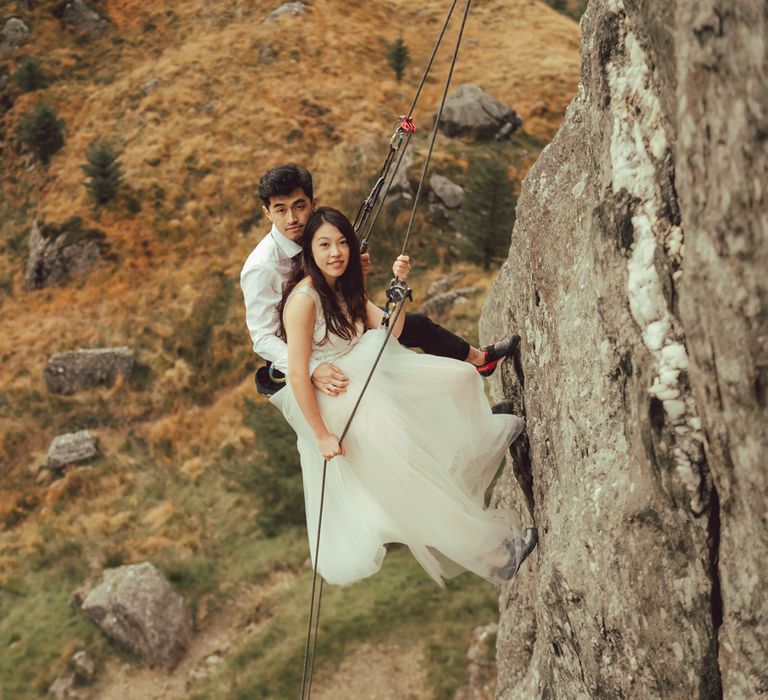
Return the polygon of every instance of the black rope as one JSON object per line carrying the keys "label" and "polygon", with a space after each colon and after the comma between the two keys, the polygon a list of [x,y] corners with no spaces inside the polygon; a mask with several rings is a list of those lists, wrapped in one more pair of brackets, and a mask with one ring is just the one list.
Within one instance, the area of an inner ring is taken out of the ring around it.
{"label": "black rope", "polygon": [[[320,539],[323,511],[325,488],[327,469],[327,460],[324,459],[323,468],[319,516],[318,521],[318,527],[313,570],[313,577],[309,617],[306,642],[303,673],[301,697],[304,700],[308,677],[311,679],[311,670],[309,667],[309,649],[312,632],[312,626],[314,622],[314,609]],[[316,629],[319,625],[320,598],[318,598]],[[315,637],[315,645],[317,638],[317,631]],[[322,591],[322,578],[321,580],[321,593]]]}

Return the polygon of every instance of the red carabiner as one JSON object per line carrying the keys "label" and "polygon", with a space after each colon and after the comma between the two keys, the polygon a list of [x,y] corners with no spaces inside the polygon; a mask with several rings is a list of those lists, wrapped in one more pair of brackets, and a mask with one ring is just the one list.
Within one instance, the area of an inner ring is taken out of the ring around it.
{"label": "red carabiner", "polygon": [[412,118],[405,115],[400,115],[400,128],[407,133],[414,133],[416,130],[416,126],[414,123]]}

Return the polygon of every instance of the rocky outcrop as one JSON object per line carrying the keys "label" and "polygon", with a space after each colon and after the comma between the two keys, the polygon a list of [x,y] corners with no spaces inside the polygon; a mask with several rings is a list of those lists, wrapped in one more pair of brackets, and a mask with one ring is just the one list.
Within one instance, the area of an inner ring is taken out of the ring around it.
{"label": "rocky outcrop", "polygon": [[460,208],[464,195],[464,191],[462,187],[453,182],[447,177],[437,174],[432,174],[429,181],[431,192],[434,196],[445,208],[453,210]]}
{"label": "rocky outcrop", "polygon": [[491,700],[494,695],[496,668],[493,648],[499,626],[495,622],[487,625],[480,625],[473,630],[471,644],[467,654],[469,662],[466,684],[457,690],[453,700]]}
{"label": "rocky outcrop", "polygon": [[444,320],[448,312],[454,305],[467,302],[468,297],[478,294],[482,289],[478,287],[465,287],[441,293],[427,299],[422,305],[420,311],[436,320]]}
{"label": "rocky outcrop", "polygon": [[99,454],[93,437],[88,430],[82,430],[77,432],[60,435],[53,439],[48,451],[45,466],[50,469],[59,469],[67,465],[88,462]]}
{"label": "rocky outcrop", "polygon": [[482,139],[495,138],[509,138],[524,122],[513,109],[501,103],[479,87],[467,83],[458,87],[446,100],[442,113],[440,127],[447,136],[469,136]]}
{"label": "rocky outcrop", "polygon": [[173,667],[181,658],[191,642],[193,625],[191,612],[185,602],[172,588],[161,572],[149,562],[145,562],[104,570],[101,582],[88,591],[78,590],[72,596],[70,601],[73,606],[94,622],[111,638],[140,656],[147,665]]}
{"label": "rocky outcrop", "polygon": [[50,357],[43,374],[48,388],[51,392],[62,394],[72,394],[80,390],[100,386],[112,386],[119,377],[126,377],[130,375],[134,364],[133,350],[126,346],[110,348],[82,349],[57,353]]}
{"label": "rocky outcrop", "polygon": [[679,3],[592,0],[584,17],[581,85],[560,130],[523,183],[510,253],[484,309],[480,332],[487,339],[512,326],[523,335],[521,360],[496,373],[494,392],[517,400],[528,422],[528,442],[500,483],[497,500],[531,511],[540,533],[539,548],[501,597],[497,698],[568,697],[755,697],[768,692],[768,604],[764,596],[768,552],[766,455],[768,448],[766,387],[768,374],[768,208],[766,203],[768,110],[767,5],[758,0]]}
{"label": "rocky outcrop", "polygon": [[29,29],[21,19],[13,17],[6,21],[0,34],[0,51],[5,53],[13,51],[25,43],[29,34]]}
{"label": "rocky outcrop", "polygon": [[71,29],[82,36],[93,37],[97,37],[103,35],[108,29],[108,22],[103,18],[94,10],[80,0],[75,0],[66,5],[62,17],[62,22]]}
{"label": "rocky outcrop", "polygon": [[35,221],[30,232],[28,247],[29,254],[25,275],[25,285],[28,290],[43,288],[66,281],[71,275],[84,274],[97,262],[104,259],[114,260],[106,235],[98,229],[84,229],[82,220],[78,217],[73,217],[61,224],[46,224]]}
{"label": "rocky outcrop", "polygon": [[410,208],[413,203],[414,195],[408,177],[408,171],[413,162],[413,152],[409,149],[403,153],[399,168],[395,171],[395,166],[393,166],[384,183],[382,190],[388,193],[386,200],[387,206],[394,209],[401,208]]}
{"label": "rocky outcrop", "polygon": [[288,2],[281,5],[267,15],[266,20],[269,22],[284,16],[297,16],[303,14],[306,9],[305,3],[297,0],[297,1]]}

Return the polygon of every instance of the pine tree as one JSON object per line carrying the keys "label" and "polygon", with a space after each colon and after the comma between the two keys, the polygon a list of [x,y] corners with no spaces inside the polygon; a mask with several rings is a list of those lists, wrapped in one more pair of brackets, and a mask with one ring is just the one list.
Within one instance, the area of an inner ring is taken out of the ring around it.
{"label": "pine tree", "polygon": [[23,92],[29,92],[47,87],[49,81],[48,77],[43,70],[40,61],[33,57],[23,57],[13,75],[13,79]]}
{"label": "pine tree", "polygon": [[122,171],[116,155],[108,143],[103,140],[96,140],[86,151],[87,164],[80,167],[89,178],[85,183],[86,190],[95,207],[103,206],[116,197],[122,184]]}
{"label": "pine tree", "polygon": [[402,80],[406,66],[410,63],[410,59],[408,50],[401,36],[394,43],[390,45],[387,56],[389,65],[394,70],[398,83]]}
{"label": "pine tree", "polygon": [[515,220],[515,208],[517,202],[512,183],[508,177],[506,166],[496,154],[485,159],[473,162],[467,179],[461,212],[457,222],[464,239],[461,249],[464,256],[471,261],[479,263],[487,269],[503,260],[507,253]]}
{"label": "pine tree", "polygon": [[24,144],[43,164],[48,165],[52,156],[64,145],[64,138],[63,131],[64,121],[58,118],[54,110],[44,103],[39,103],[34,112],[25,114],[21,121],[19,129],[19,137]]}

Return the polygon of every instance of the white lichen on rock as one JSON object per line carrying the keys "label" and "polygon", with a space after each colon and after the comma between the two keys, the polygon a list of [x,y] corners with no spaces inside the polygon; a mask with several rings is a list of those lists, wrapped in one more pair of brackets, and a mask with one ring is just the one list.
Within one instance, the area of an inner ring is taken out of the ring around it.
{"label": "white lichen on rock", "polygon": [[[625,190],[640,203],[631,219],[634,233],[634,242],[628,264],[627,292],[631,314],[641,330],[643,342],[655,361],[655,377],[647,392],[662,403],[675,440],[671,450],[678,475],[690,493],[692,511],[700,513],[703,507],[700,496],[702,476],[700,465],[703,460],[703,438],[694,400],[680,377],[689,364],[683,335],[669,309],[657,263],[658,258],[666,259],[675,283],[682,273],[680,266],[684,252],[684,233],[680,226],[657,213],[663,210],[663,194],[659,183],[668,157],[669,143],[665,130],[663,112],[643,48],[625,20],[621,25],[625,50],[623,62],[613,61],[606,66],[611,95],[612,131],[610,150],[612,169],[612,188],[615,194]],[[612,0],[609,7],[616,12],[624,10],[622,0]]]}

